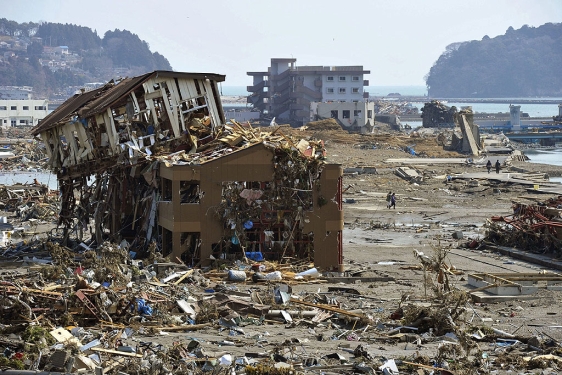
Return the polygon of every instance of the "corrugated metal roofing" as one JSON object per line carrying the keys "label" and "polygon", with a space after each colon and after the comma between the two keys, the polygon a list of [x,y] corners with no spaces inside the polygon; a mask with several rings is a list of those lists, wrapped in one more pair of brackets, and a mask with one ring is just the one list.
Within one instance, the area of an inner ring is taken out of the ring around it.
{"label": "corrugated metal roofing", "polygon": [[36,135],[50,128],[71,114],[75,112],[93,99],[109,89],[111,87],[107,84],[102,87],[86,92],[80,94],[76,94],[67,100],[48,115],[36,126],[31,130],[31,134]]}
{"label": "corrugated metal roofing", "polygon": [[70,116],[77,114],[79,110],[87,105],[89,108],[86,113],[81,114],[83,118],[92,116],[96,114],[104,112],[110,106],[125,96],[152,77],[195,79],[211,79],[218,82],[225,81],[225,76],[213,73],[192,73],[165,71],[155,71],[139,76],[125,79],[121,81],[116,85],[105,84],[105,86],[80,94],[75,95],[66,101],[53,112],[43,119],[36,127],[32,129],[31,134],[36,135],[55,126],[61,121]]}

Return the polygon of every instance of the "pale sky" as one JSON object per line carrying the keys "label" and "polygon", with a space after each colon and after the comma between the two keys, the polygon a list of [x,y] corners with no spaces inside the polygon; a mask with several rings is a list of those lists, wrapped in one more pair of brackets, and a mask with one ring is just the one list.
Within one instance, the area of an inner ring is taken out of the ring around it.
{"label": "pale sky", "polygon": [[285,0],[281,1],[259,0],[94,0],[0,0],[1,17],[21,23],[42,21],[74,24],[95,29],[101,38],[107,30],[126,29],[148,42],[153,52],[157,51],[166,57],[176,71],[226,74],[225,86],[245,86],[253,84],[247,71],[266,71],[271,58],[296,58],[298,66],[313,65],[331,66],[342,65],[361,65],[372,73],[366,76],[372,86],[397,85],[425,85],[424,77],[447,46],[452,43],[502,35],[511,25],[515,30],[526,24],[535,27],[551,22],[556,23],[562,22],[562,0],[354,0],[346,1],[324,0]]}

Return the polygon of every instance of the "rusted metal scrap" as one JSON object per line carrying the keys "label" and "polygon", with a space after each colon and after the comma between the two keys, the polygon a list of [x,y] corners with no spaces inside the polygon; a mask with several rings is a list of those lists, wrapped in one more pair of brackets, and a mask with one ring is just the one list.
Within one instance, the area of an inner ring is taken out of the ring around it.
{"label": "rusted metal scrap", "polygon": [[529,205],[517,202],[513,203],[513,214],[505,216],[493,216],[487,223],[487,229],[486,240],[500,245],[516,247],[520,249],[543,253],[545,252],[560,253],[562,249],[562,196],[547,200],[539,204]]}

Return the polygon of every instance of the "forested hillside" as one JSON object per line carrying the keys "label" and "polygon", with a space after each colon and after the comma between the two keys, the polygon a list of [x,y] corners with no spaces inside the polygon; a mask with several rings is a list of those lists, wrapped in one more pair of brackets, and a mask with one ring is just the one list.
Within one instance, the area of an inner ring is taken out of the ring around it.
{"label": "forested hillside", "polygon": [[549,23],[536,28],[525,26],[517,30],[510,27],[505,34],[494,38],[485,36],[479,41],[460,42],[449,45],[430,70],[426,78],[429,96],[434,98],[503,97],[556,96],[562,96],[562,23]]}
{"label": "forested hillside", "polygon": [[87,27],[69,24],[47,23],[19,23],[0,18],[0,86],[33,86],[35,97],[60,97],[64,98],[78,86],[94,82],[105,82],[113,78],[136,75],[155,70],[173,70],[166,58],[157,52],[151,52],[149,45],[138,36],[126,30],[107,31],[102,38],[93,30]]}

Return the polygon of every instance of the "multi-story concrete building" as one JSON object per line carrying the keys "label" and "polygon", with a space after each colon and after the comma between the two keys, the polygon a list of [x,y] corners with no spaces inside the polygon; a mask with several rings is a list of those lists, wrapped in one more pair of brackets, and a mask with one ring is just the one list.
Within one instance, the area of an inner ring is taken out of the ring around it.
{"label": "multi-story concrete building", "polygon": [[40,120],[46,117],[49,112],[48,107],[48,102],[46,99],[38,100],[27,99],[25,100],[0,100],[0,126],[5,128],[9,127],[24,126],[36,126]]}
{"label": "multi-story concrete building", "polygon": [[369,133],[373,131],[375,122],[374,102],[312,102],[310,105],[310,121],[321,119],[332,118],[336,120],[345,129],[356,132],[365,133]]}
{"label": "multi-story concrete building", "polygon": [[364,74],[371,74],[361,66],[306,66],[296,67],[296,58],[273,58],[267,72],[248,72],[247,74],[253,77],[253,85],[246,88],[250,94],[246,100],[263,113],[267,117],[274,117],[300,124],[310,120],[310,102],[362,102],[369,94],[363,91],[363,87],[369,84],[368,80],[364,80]]}

